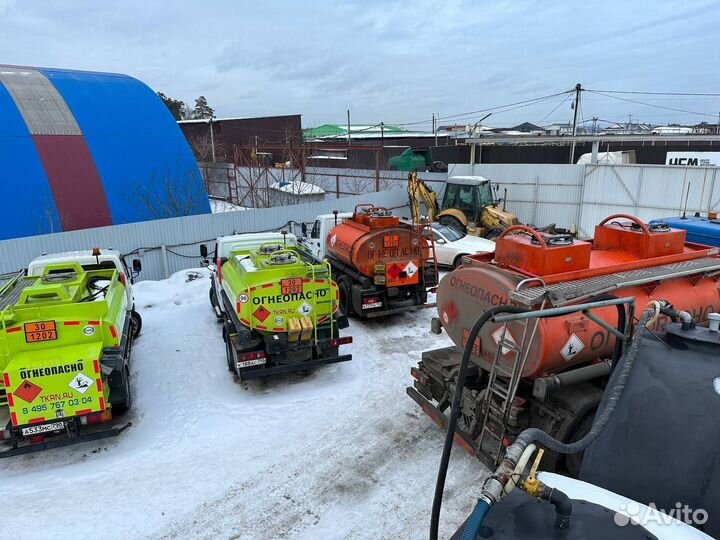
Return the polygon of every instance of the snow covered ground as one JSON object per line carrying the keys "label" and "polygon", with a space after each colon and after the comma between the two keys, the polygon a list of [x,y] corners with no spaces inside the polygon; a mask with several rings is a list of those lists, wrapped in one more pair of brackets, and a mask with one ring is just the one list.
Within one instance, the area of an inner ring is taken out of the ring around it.
{"label": "snow covered ground", "polygon": [[[208,281],[204,278],[186,282],[186,271],[160,282],[146,281],[136,284],[136,302],[145,324],[133,354],[133,409],[128,414],[134,425],[117,438],[0,461],[0,529],[5,537],[21,540],[80,538],[129,539],[153,538],[256,539],[426,539],[443,434],[404,392],[411,379],[409,372],[424,350],[449,344],[448,338],[428,333],[432,308],[377,321],[353,321],[344,333],[353,335],[353,361],[320,368],[312,373],[238,384],[227,373],[220,330],[207,301]],[[487,470],[457,447],[453,450],[442,517],[441,537],[448,537],[470,511]]]}

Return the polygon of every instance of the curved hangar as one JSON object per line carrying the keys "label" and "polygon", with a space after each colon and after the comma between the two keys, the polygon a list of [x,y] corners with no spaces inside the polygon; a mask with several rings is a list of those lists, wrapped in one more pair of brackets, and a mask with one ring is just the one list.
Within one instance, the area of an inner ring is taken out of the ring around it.
{"label": "curved hangar", "polygon": [[172,116],[160,99],[147,85],[127,75],[0,65],[0,179],[0,214],[4,223],[0,230],[0,240],[5,239],[210,212],[207,195],[192,152]]}

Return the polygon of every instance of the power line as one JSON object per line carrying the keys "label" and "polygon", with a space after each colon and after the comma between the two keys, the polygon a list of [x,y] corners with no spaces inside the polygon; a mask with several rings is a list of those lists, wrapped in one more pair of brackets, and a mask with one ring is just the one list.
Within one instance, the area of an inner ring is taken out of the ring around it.
{"label": "power line", "polygon": [[651,107],[679,112],[696,115],[709,117],[716,118],[716,114],[711,114],[681,109],[658,105],[650,103],[630,99],[603,93],[598,91],[590,90],[585,90],[588,92],[599,95],[603,95],[614,99],[628,102],[646,106]]}
{"label": "power line", "polygon": [[543,122],[549,117],[558,109],[570,98],[572,94],[568,93],[560,103],[554,108],[538,122],[537,123],[538,127]]}
{"label": "power line", "polygon": [[[520,105],[528,105],[540,102],[544,100],[573,92],[574,90],[565,91],[526,100],[516,102],[487,108],[483,109],[450,115],[439,117],[436,119],[441,120],[456,119],[462,117],[476,115],[501,109],[505,109],[509,107],[514,107]],[[392,121],[392,125],[403,126],[427,123],[427,119],[418,121],[397,123]],[[510,108],[509,110],[514,110]],[[507,112],[503,110],[502,112]]]}
{"label": "power line", "polygon": [[593,92],[611,94],[625,94],[648,95],[659,95],[682,96],[699,96],[720,97],[720,93],[696,93],[676,92],[642,91],[626,91],[608,90],[604,90],[586,89],[586,91]]}

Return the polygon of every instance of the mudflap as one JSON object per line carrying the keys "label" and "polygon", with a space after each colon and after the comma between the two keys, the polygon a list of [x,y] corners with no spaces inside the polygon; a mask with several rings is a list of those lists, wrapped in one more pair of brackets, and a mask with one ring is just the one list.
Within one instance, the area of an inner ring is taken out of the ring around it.
{"label": "mudflap", "polygon": [[[406,392],[440,428],[446,432],[448,427],[448,418],[434,405],[423,396],[413,387],[407,387]],[[454,442],[466,451],[471,456],[479,458],[478,448],[474,439],[466,432],[456,427],[454,437]]]}
{"label": "mudflap", "polygon": [[40,443],[31,443],[20,445],[15,448],[10,448],[7,450],[0,450],[0,459],[5,458],[58,448],[119,436],[124,430],[132,426],[131,422],[124,423],[107,428],[89,431],[84,433],[82,432],[72,437],[59,435]]}
{"label": "mudflap", "polygon": [[301,362],[279,365],[268,367],[263,366],[246,368],[239,370],[241,381],[261,378],[300,371],[310,370],[322,365],[342,362],[352,360],[352,355],[350,354],[331,357],[323,358]]}

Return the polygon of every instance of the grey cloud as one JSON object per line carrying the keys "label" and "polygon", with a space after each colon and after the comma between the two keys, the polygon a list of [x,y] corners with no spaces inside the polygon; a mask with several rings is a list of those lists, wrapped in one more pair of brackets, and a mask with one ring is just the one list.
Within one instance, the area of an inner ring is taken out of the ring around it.
{"label": "grey cloud", "polygon": [[[249,4],[220,0],[204,3],[182,0],[168,4],[129,0],[114,3],[80,0],[76,2],[27,0],[23,2],[0,0],[4,39],[0,41],[0,58],[9,63],[114,71],[131,74],[168,95],[190,102],[203,93],[220,116],[302,113],[307,121],[324,122],[343,121],[347,107],[361,122],[399,122],[430,118],[431,114],[451,115],[570,89],[578,81],[591,88],[646,90],[718,91],[717,53],[712,48],[720,6],[704,1],[676,3],[616,0],[579,6],[576,1],[417,1],[355,0],[336,3],[286,0]],[[629,114],[662,117],[663,111],[593,96],[584,107],[585,116],[615,117]],[[545,117],[559,100],[550,101],[492,116],[493,123],[503,125]],[[718,113],[720,100],[683,101],[683,107]],[[549,120],[570,119],[570,110],[562,106]],[[668,120],[698,121],[702,116],[672,117],[668,111]]]}

